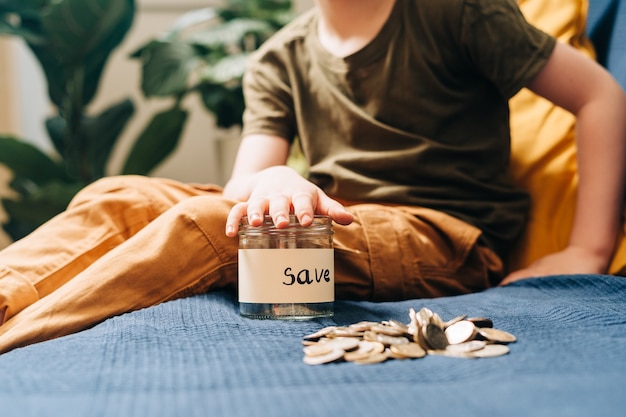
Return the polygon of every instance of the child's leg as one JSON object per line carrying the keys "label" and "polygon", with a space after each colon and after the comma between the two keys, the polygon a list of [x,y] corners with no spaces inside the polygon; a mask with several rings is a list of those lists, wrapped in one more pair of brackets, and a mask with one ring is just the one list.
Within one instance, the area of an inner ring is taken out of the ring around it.
{"label": "child's leg", "polygon": [[224,199],[217,193],[187,198],[151,222],[129,239],[112,249],[59,288],[27,307],[0,327],[0,352],[5,352],[14,348],[68,334],[87,328],[111,316],[146,307],[175,298],[205,291],[210,288],[220,288],[234,285],[236,278],[238,241],[224,236],[225,218],[233,203]]}
{"label": "child's leg", "polygon": [[502,277],[502,262],[496,254],[479,242],[480,230],[462,221],[440,212],[418,207],[394,207],[372,204],[362,204],[349,207],[356,220],[349,226],[336,226],[334,238],[336,295],[338,299],[348,299],[386,301],[447,296],[480,291],[495,285]]}

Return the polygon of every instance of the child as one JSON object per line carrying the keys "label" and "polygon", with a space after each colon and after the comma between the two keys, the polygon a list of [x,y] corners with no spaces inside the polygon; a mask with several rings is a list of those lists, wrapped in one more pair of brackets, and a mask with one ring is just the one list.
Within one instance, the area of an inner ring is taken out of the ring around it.
{"label": "child", "polygon": [[[278,227],[286,225],[288,213],[295,213],[302,225],[309,225],[314,214],[328,214],[335,222],[335,278],[337,299],[395,300],[467,293],[528,277],[558,273],[604,273],[612,254],[619,225],[624,175],[626,96],[602,67],[526,23],[513,0],[317,0],[315,9],[297,19],[268,42],[251,58],[244,84],[246,99],[243,138],[231,180],[224,189],[144,177],[109,177],[83,189],[64,213],[0,253],[0,352],[84,329],[110,316],[213,289],[236,287],[237,235],[240,218],[246,214],[254,226],[260,224],[264,214],[270,214]],[[507,171],[509,154],[508,99],[525,86],[578,116],[580,185],[577,215],[568,247],[521,270],[507,274],[503,259],[523,226],[529,198],[510,184]],[[311,169],[307,180],[285,165],[290,145],[297,134]]]}

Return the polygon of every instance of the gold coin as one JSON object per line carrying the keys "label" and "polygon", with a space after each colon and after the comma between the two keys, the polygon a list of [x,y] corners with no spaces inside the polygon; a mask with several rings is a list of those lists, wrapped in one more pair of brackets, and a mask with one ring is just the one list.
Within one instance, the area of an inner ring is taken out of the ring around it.
{"label": "gold coin", "polygon": [[486,339],[493,342],[502,343],[511,343],[517,340],[515,336],[505,331],[497,329],[491,328],[479,328],[478,333]]}
{"label": "gold coin", "polygon": [[303,358],[303,362],[308,365],[319,365],[328,363],[336,361],[344,357],[345,352],[339,348],[335,348],[328,353],[323,355],[314,356],[310,356],[306,355]]}
{"label": "gold coin", "polygon": [[471,354],[474,352],[459,352],[451,351],[446,348],[447,349],[439,349],[435,350],[433,349],[429,349],[426,354],[432,355],[436,355],[449,357],[460,358],[465,358],[472,359],[476,357]]}
{"label": "gold coin", "polygon": [[336,329],[338,327],[334,326],[330,326],[323,328],[314,333],[304,336],[303,339],[318,339],[325,336]]}
{"label": "gold coin", "polygon": [[349,325],[348,327],[356,331],[363,332],[370,330],[371,326],[376,324],[377,326],[378,322],[368,321],[362,321],[360,322],[354,323]]}
{"label": "gold coin", "polygon": [[455,323],[449,326],[445,330],[445,334],[450,345],[451,344],[457,344],[465,342],[473,339],[476,333],[476,329],[475,324],[469,321],[464,320]]}
{"label": "gold coin", "polygon": [[365,341],[379,342],[387,346],[394,344],[398,344],[409,343],[409,341],[406,337],[402,336],[391,336],[374,332],[373,331],[365,332],[363,337]]}
{"label": "gold coin", "polygon": [[326,337],[332,338],[343,337],[362,337],[364,333],[353,328],[347,327],[339,327],[327,333]]}
{"label": "gold coin", "polygon": [[347,361],[352,361],[365,358],[372,353],[379,353],[384,351],[385,347],[380,343],[376,342],[372,342],[361,340],[360,339],[357,349],[349,352],[345,352],[344,359]]}
{"label": "gold coin", "polygon": [[419,344],[415,343],[406,343],[408,344],[390,345],[389,350],[393,353],[404,357],[413,358],[421,358],[426,356],[426,352]]}
{"label": "gold coin", "polygon": [[365,358],[353,361],[355,362],[353,363],[360,364],[373,364],[383,362],[388,359],[388,356],[384,353],[380,352],[382,353],[373,353],[369,355]]}
{"label": "gold coin", "polygon": [[323,345],[330,345],[332,349],[337,348],[341,349],[345,351],[350,351],[355,349],[359,346],[360,340],[359,338],[347,337],[339,337],[337,338],[333,338],[328,341]]}
{"label": "gold coin", "polygon": [[308,356],[319,356],[327,354],[334,350],[336,348],[331,345],[327,343],[320,343],[304,347],[303,350],[304,354]]}
{"label": "gold coin", "polygon": [[446,347],[447,352],[462,353],[471,352],[482,349],[488,344],[484,341],[476,340],[472,340],[463,343],[457,344],[451,344]]}
{"label": "gold coin", "polygon": [[481,358],[494,357],[501,356],[509,353],[510,350],[508,346],[499,344],[487,344],[484,348],[476,351],[470,352],[470,354],[477,358]]}
{"label": "gold coin", "polygon": [[372,348],[370,352],[373,353],[380,353],[384,352],[385,348],[385,346],[383,343],[375,341],[364,341],[362,342],[370,343]]}
{"label": "gold coin", "polygon": [[390,359],[402,360],[409,359],[409,357],[398,354],[390,350],[390,348],[386,348],[384,352],[385,355]]}
{"label": "gold coin", "polygon": [[344,355],[344,360],[351,362],[364,359],[368,357],[371,353],[369,352],[365,352],[356,350],[351,352],[346,352]]}
{"label": "gold coin", "polygon": [[401,336],[405,333],[402,329],[395,327],[390,326],[381,324],[377,324],[370,327],[370,331],[390,336]]}

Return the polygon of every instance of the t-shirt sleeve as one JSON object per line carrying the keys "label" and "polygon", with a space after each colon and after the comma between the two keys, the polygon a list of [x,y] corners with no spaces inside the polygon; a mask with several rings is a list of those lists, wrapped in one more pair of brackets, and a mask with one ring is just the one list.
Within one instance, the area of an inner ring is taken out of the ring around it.
{"label": "t-shirt sleeve", "polygon": [[466,0],[462,17],[461,41],[471,62],[480,72],[497,86],[504,97],[510,98],[521,89],[529,84],[545,65],[555,46],[556,39],[528,23],[525,19],[514,0]]}
{"label": "t-shirt sleeve", "polygon": [[243,89],[245,101],[245,109],[243,119],[243,128],[242,135],[261,134],[276,135],[292,142],[296,132],[293,100],[291,88],[289,83],[285,66],[275,54],[264,48],[251,56],[243,81]]}

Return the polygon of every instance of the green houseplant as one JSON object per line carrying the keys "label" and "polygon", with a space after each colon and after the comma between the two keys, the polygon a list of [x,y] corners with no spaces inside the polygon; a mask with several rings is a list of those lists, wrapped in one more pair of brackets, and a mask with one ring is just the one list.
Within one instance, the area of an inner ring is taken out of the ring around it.
{"label": "green houseplant", "polygon": [[[96,93],[101,75],[110,54],[120,43],[132,25],[135,9],[134,0],[0,0],[0,33],[22,37],[40,63],[48,82],[48,93],[57,113],[45,121],[46,129],[58,155],[48,155],[25,141],[0,135],[0,163],[8,166],[14,175],[10,185],[19,194],[17,199],[3,199],[2,203],[10,218],[4,228],[13,239],[18,239],[64,209],[78,190],[93,181],[104,176],[111,152],[124,128],[134,113],[134,105],[128,98],[114,104],[98,115],[87,114],[88,106]],[[171,107],[155,115],[134,142],[120,173],[147,175],[175,149],[189,113],[183,106],[183,98],[192,93],[199,93],[204,107],[215,116],[217,127],[228,127],[240,124],[244,107],[241,84],[246,56],[283,25],[291,19],[291,0],[227,0],[224,7],[197,10],[182,16],[169,31],[141,46],[131,57],[141,62],[142,80],[141,89],[146,97],[171,98]]]}

